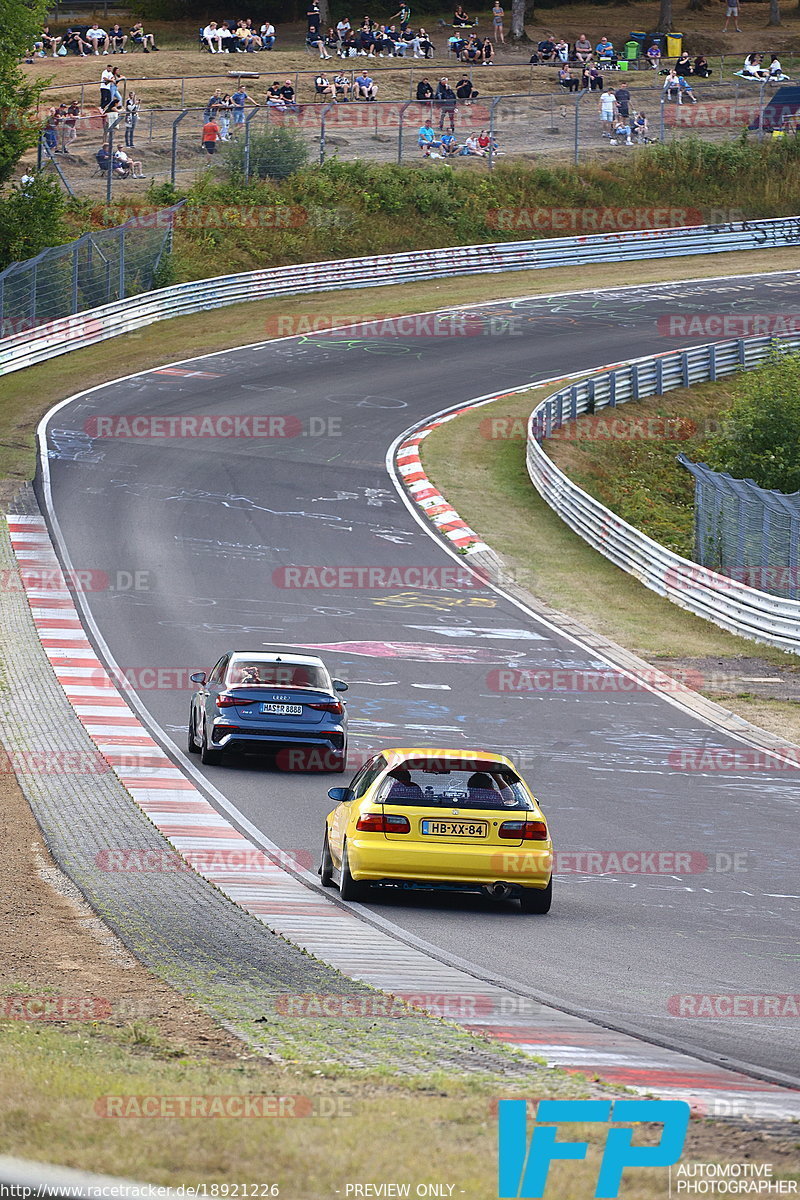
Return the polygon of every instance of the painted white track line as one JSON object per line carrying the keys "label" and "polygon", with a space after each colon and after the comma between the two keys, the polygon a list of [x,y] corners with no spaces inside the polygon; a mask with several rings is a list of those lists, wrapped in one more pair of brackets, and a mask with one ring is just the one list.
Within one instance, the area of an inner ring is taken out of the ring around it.
{"label": "painted white track line", "polygon": [[[489,983],[359,918],[358,911],[334,902],[280,865],[279,855],[258,848],[218,812],[153,739],[117,687],[86,636],[42,517],[9,515],[8,526],[40,640],[61,686],[103,759],[165,838],[203,877],[272,930],[343,973],[392,994],[407,998],[436,1015],[451,1016],[476,1033],[510,1043],[555,1065],[629,1087],[644,1093],[688,1100],[700,1113],[744,1113],[752,1119],[800,1119],[800,1093],[663,1048],[537,1003],[505,987]],[[463,526],[452,526],[457,537],[466,536]],[[520,916],[527,929],[533,919]],[[53,586],[42,588],[43,577]]]}

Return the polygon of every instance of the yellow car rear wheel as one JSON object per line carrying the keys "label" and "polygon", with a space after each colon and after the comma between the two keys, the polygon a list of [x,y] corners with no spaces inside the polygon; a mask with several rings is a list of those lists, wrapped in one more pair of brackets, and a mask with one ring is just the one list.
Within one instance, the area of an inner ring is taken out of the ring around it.
{"label": "yellow car rear wheel", "polygon": [[355,880],[350,873],[347,843],[345,841],[343,849],[339,888],[342,899],[349,901],[357,901],[363,899],[367,890],[367,885]]}

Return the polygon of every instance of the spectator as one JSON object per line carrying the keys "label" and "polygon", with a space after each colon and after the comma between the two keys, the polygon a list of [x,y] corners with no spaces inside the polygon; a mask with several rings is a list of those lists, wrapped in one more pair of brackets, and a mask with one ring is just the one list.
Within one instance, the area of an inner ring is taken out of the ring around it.
{"label": "spectator", "polygon": [[555,45],[556,58],[563,63],[567,63],[569,59],[569,44],[563,38],[559,38]]}
{"label": "spectator", "polygon": [[587,63],[591,61],[592,57],[592,47],[590,42],[584,33],[576,40],[575,47],[575,51],[577,60],[582,63]]}
{"label": "spectator", "polygon": [[492,10],[493,22],[493,30],[494,36],[501,44],[505,44],[504,31],[504,11],[499,0],[495,0]]}
{"label": "spectator", "polygon": [[220,140],[227,142],[231,140],[230,135],[230,124],[233,105],[232,100],[229,94],[226,93],[221,96],[217,110],[216,119],[220,127]]}
{"label": "spectator", "polygon": [[448,40],[448,48],[456,57],[460,59],[463,51],[467,43],[463,35],[453,34]]}
{"label": "spectator", "polygon": [[335,92],[337,100],[344,102],[350,101],[351,83],[349,75],[343,73],[335,76],[334,81]]}
{"label": "spectator", "polygon": [[215,91],[206,103],[203,114],[203,120],[206,122],[216,118],[221,99],[221,95]]}
{"label": "spectator", "polygon": [[441,145],[436,139],[434,130],[429,120],[426,120],[420,128],[418,134],[418,144],[423,153],[423,157],[429,157],[432,149]]}
{"label": "spectator", "polygon": [[234,35],[238,44],[237,49],[249,53],[260,51],[262,47],[262,43],[261,39],[246,22],[240,20]]}
{"label": "spectator", "polygon": [[202,39],[208,47],[211,53],[221,53],[223,50],[223,36],[215,21],[210,21],[208,25],[204,28],[202,35]]}
{"label": "spectator", "polygon": [[614,92],[609,87],[602,94],[600,98],[599,110],[603,137],[611,137],[611,131],[614,126],[616,101]]}
{"label": "spectator", "polygon": [[540,40],[537,46],[537,52],[541,61],[548,62],[554,59],[556,52],[556,46],[551,34],[546,34],[544,38]]}
{"label": "spectator", "polygon": [[471,19],[466,13],[462,6],[458,5],[455,10],[452,23],[454,27],[467,27],[472,25],[473,23]]}
{"label": "spectator", "polygon": [[344,42],[351,30],[351,25],[348,17],[345,17],[338,22],[336,28],[340,42]]}
{"label": "spectator", "polygon": [[402,3],[398,12],[390,17],[390,21],[399,20],[399,24],[401,33],[405,33],[408,27],[411,14],[411,7],[406,3]]}
{"label": "spectator", "polygon": [[344,39],[341,44],[339,53],[342,58],[354,57],[358,55],[359,49],[358,37],[355,31],[351,30],[346,34]]}
{"label": "spectator", "polygon": [[108,37],[111,53],[113,54],[117,52],[126,53],[125,46],[128,39],[119,24],[115,24],[109,29]]}
{"label": "spectator", "polygon": [[592,91],[602,91],[604,86],[604,82],[602,74],[597,66],[590,64],[585,64],[582,82],[582,86]]}
{"label": "spectator", "polygon": [[286,79],[280,90],[280,95],[283,100],[286,107],[292,111],[297,111],[297,106],[294,87],[293,87],[290,79]]}
{"label": "spectator", "polygon": [[91,44],[83,38],[79,30],[69,27],[66,32],[63,43],[67,50],[72,50],[76,55],[87,56],[87,52],[91,52]]}
{"label": "spectator", "polygon": [[337,99],[335,86],[328,79],[323,73],[315,77],[315,96],[329,96],[332,101],[336,102]]}
{"label": "spectator", "polygon": [[470,35],[469,40],[462,49],[460,58],[464,62],[474,62],[478,60],[482,57],[477,38],[473,35]]}
{"label": "spectator", "polygon": [[266,100],[267,107],[274,108],[281,110],[285,110],[287,106],[281,93],[281,86],[277,80],[272,83],[268,90]]}
{"label": "spectator", "polygon": [[98,46],[102,45],[102,52],[104,55],[108,54],[109,39],[105,31],[95,21],[87,30],[86,35],[86,40],[92,45],[95,56],[99,54]]}
{"label": "spectator", "polygon": [[260,30],[261,45],[263,50],[272,50],[275,43],[276,37],[275,27],[268,21],[261,25]]}
{"label": "spectator", "polygon": [[699,55],[695,58],[693,74],[698,77],[704,78],[708,78],[712,73],[707,61],[706,57],[702,55]]}
{"label": "spectator", "polygon": [[428,101],[433,99],[434,92],[427,77],[423,77],[418,83],[416,91],[416,97],[417,101]]}
{"label": "spectator", "polygon": [[111,103],[111,91],[112,87],[115,83],[115,77],[111,67],[106,67],[101,74],[100,85],[100,109],[105,112]]}
{"label": "spectator", "polygon": [[678,104],[682,104],[682,90],[680,85],[680,81],[674,69],[670,67],[663,86],[663,91],[667,100],[676,100]]}
{"label": "spectator", "polygon": [[763,65],[763,55],[760,53],[751,53],[746,57],[742,74],[761,79],[768,77],[768,71]]}
{"label": "spectator", "polygon": [[329,27],[324,42],[326,49],[334,51],[338,54],[339,50],[339,37],[335,27]]}
{"label": "spectator", "polygon": [[661,57],[661,47],[657,42],[653,42],[648,48],[646,52],[646,57],[650,63],[652,69],[657,71],[659,69]]}
{"label": "spectator", "polygon": [[679,75],[678,78],[681,100],[683,96],[687,96],[692,103],[696,105],[697,101],[690,83],[683,77]]}
{"label": "spectator", "polygon": [[646,143],[649,139],[648,135],[649,129],[645,112],[637,112],[635,119],[635,128],[636,138],[639,143]]}
{"label": "spectator", "polygon": [[596,46],[595,51],[601,64],[606,63],[616,65],[617,60],[613,45],[604,35]]}
{"label": "spectator", "polygon": [[498,151],[498,145],[496,139],[484,130],[481,131],[478,137],[478,143],[481,148],[488,153],[490,147],[494,153]]}
{"label": "spectator", "polygon": [[53,57],[58,57],[58,51],[63,39],[59,36],[51,35],[49,25],[43,26],[40,42],[36,44],[42,46],[42,53],[45,54],[49,51]]}
{"label": "spectator", "polygon": [[609,144],[615,145],[621,142],[627,145],[632,145],[631,134],[631,129],[629,123],[620,116],[618,116],[613,123],[613,135]]}
{"label": "spectator", "polygon": [[131,159],[123,149],[117,149],[114,153],[114,166],[122,169],[126,174],[122,177],[126,177],[132,173],[132,178],[144,178],[141,161]]}
{"label": "spectator", "polygon": [[247,102],[255,103],[244,88],[240,86],[231,96],[232,106],[232,115],[234,130],[245,123],[245,106]]}
{"label": "spectator", "polygon": [[494,49],[490,40],[487,38],[483,40],[482,49],[482,59],[483,65],[494,65]]}
{"label": "spectator", "polygon": [[[432,57],[434,51],[434,47],[424,27],[419,27],[415,41],[418,45],[419,50],[426,59]],[[415,53],[417,52],[415,47]]]}
{"label": "spectator", "polygon": [[125,146],[129,148],[134,148],[134,138],[136,125],[138,121],[138,116],[140,104],[138,98],[133,91],[127,95],[125,106],[125,118],[124,122],[125,132]]}
{"label": "spectator", "polygon": [[104,143],[96,153],[95,158],[101,173],[105,173],[109,168],[111,160],[111,154],[109,145]]}
{"label": "spectator", "polygon": [[456,96],[449,84],[448,77],[441,77],[435,95],[435,100],[440,110],[440,132],[444,127],[445,118],[449,119],[450,130],[454,133],[455,114],[457,110]]}
{"label": "spectator", "polygon": [[374,81],[370,76],[367,71],[362,71],[355,77],[353,89],[357,100],[375,101],[377,96],[377,87]]}
{"label": "spectator", "polygon": [[319,5],[316,0],[311,0],[307,13],[307,32],[309,37],[313,34],[319,36],[321,27],[321,17]]}
{"label": "spectator", "polygon": [[727,0],[726,7],[726,19],[723,28],[723,32],[727,32],[730,19],[734,18],[736,32],[741,32],[738,22],[739,16],[739,0]]}
{"label": "spectator", "polygon": [[571,93],[580,91],[580,81],[572,76],[568,65],[564,63],[559,70],[558,75],[558,81],[561,87]]}
{"label": "spectator", "polygon": [[694,74],[693,64],[688,51],[684,50],[678,58],[675,65],[676,72],[685,77],[690,76]]}
{"label": "spectator", "polygon": [[202,147],[209,156],[215,154],[220,134],[220,128],[216,121],[212,118],[204,124],[202,131]]}
{"label": "spectator", "polygon": [[479,146],[477,135],[474,133],[467,137],[459,152],[463,156],[484,156],[486,152]]}
{"label": "spectator", "polygon": [[53,151],[57,152],[58,148],[58,134],[62,127],[63,121],[66,116],[67,110],[67,105],[63,103],[50,109],[45,125],[43,133],[45,144]]}
{"label": "spectator", "polygon": [[[130,30],[130,38],[132,42],[137,45],[141,45],[144,52],[148,54],[151,50],[156,52],[160,49],[155,45],[154,39],[154,35],[145,33],[142,22],[136,22]],[[203,35],[205,38],[205,30]]]}
{"label": "spectator", "polygon": [[768,76],[770,81],[782,81],[789,78],[783,72],[781,64],[776,54],[772,53],[768,71]]}
{"label": "spectator", "polygon": [[121,110],[123,105],[123,98],[120,89],[120,85],[125,81],[125,77],[121,76],[118,68],[115,65],[111,70],[112,79],[109,86],[111,95],[109,103],[105,111],[109,112]]}
{"label": "spectator", "polygon": [[631,95],[629,89],[624,84],[616,90],[615,95],[616,106],[619,115],[627,121],[630,114],[630,105]]}
{"label": "spectator", "polygon": [[456,82],[455,89],[455,93],[458,100],[463,100],[466,105],[470,105],[473,100],[478,98],[479,93],[474,89],[470,80],[465,74],[461,79]]}
{"label": "spectator", "polygon": [[446,133],[443,132],[440,141],[440,148],[442,153],[445,157],[453,155],[457,153],[458,147],[455,136],[452,130]]}
{"label": "spectator", "polygon": [[81,107],[77,100],[73,100],[70,104],[62,123],[62,153],[69,154],[72,142],[77,138],[77,122],[81,114]]}

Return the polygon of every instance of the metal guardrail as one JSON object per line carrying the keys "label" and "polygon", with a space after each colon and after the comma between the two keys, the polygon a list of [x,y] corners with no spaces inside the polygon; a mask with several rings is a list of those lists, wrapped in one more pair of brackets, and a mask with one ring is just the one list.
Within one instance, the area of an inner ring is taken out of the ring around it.
{"label": "metal guardrail", "polygon": [[575,417],[678,388],[718,378],[755,367],[766,358],[777,343],[793,350],[800,350],[800,338],[757,337],[724,342],[638,359],[560,389],[540,403],[530,416],[527,440],[527,470],[537,491],[569,527],[601,554],[658,594],[740,636],[800,655],[800,601],[788,600],[754,589],[673,553],[627,523],[572,482],[551,460],[540,443]]}
{"label": "metal guardrail", "polygon": [[422,250],[408,253],[280,267],[185,283],[99,307],[0,340],[0,376],[74,350],[100,342],[165,319],[207,311],[237,303],[303,293],[378,286],[455,276],[631,260],[647,257],[672,257],[790,245],[800,242],[800,216],[772,220],[606,234],[555,239]]}

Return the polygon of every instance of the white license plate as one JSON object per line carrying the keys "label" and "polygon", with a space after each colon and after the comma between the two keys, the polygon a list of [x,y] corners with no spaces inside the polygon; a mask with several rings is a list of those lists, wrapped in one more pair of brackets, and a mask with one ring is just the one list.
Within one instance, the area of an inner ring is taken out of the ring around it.
{"label": "white license plate", "polygon": [[438,820],[422,820],[422,835],[446,837],[485,838],[487,834],[487,827],[485,822]]}
{"label": "white license plate", "polygon": [[303,705],[271,703],[262,703],[260,707],[260,713],[276,715],[302,715],[303,709]]}

